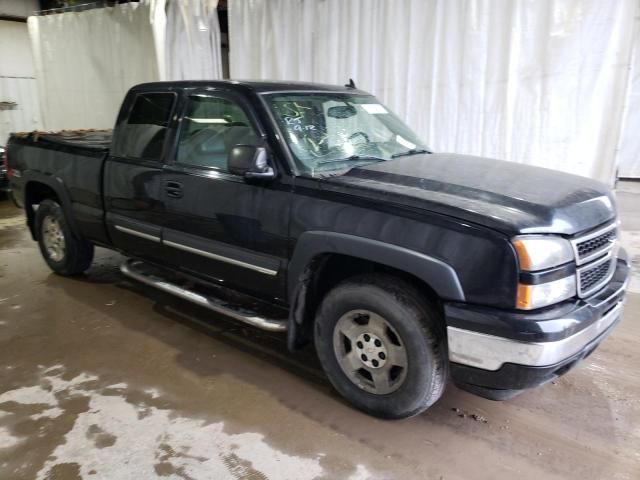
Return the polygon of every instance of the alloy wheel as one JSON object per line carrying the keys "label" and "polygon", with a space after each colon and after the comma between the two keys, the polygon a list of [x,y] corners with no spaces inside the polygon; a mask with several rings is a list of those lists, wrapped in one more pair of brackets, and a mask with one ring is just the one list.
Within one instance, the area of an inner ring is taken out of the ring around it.
{"label": "alloy wheel", "polygon": [[42,238],[47,254],[51,260],[58,262],[62,261],[65,255],[65,240],[63,231],[58,218],[51,215],[49,215],[44,218],[42,225]]}
{"label": "alloy wheel", "polygon": [[407,373],[408,361],[405,348],[400,337],[386,319],[376,313],[366,310],[352,310],[341,316],[334,329],[333,342],[334,352],[342,370],[352,382],[367,392],[379,395],[389,394],[398,389],[403,383]]}

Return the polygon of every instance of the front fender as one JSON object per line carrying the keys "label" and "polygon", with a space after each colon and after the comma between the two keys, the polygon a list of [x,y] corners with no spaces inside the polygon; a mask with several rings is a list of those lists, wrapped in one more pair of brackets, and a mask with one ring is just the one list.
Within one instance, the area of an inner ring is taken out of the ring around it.
{"label": "front fender", "polygon": [[315,257],[322,254],[331,253],[346,255],[388,266],[413,275],[428,284],[437,294],[441,298],[447,300],[464,301],[465,297],[461,284],[455,271],[451,266],[439,259],[403,247],[353,235],[322,231],[309,231],[302,234],[297,242],[289,265],[287,287],[290,304],[294,304],[297,288],[304,279],[305,270]]}

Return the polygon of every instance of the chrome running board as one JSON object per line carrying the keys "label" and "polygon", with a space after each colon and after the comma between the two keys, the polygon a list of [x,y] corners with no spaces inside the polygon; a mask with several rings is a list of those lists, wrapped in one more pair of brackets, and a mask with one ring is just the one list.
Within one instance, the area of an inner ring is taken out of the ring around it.
{"label": "chrome running board", "polygon": [[287,330],[287,319],[280,320],[267,318],[257,315],[253,312],[240,308],[233,308],[230,303],[218,298],[200,293],[194,291],[170,282],[163,278],[154,272],[145,271],[146,264],[140,260],[128,259],[120,266],[121,273],[131,278],[196,304],[213,311],[230,317],[234,319],[267,331],[282,332]]}

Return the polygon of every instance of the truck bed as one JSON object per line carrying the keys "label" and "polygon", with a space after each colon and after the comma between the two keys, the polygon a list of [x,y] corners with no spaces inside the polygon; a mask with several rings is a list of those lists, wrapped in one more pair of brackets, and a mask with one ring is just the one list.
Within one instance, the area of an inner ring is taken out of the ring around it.
{"label": "truck bed", "polygon": [[46,184],[56,192],[61,201],[72,213],[81,234],[94,242],[104,244],[109,242],[104,223],[104,207],[102,197],[103,187],[102,183],[104,164],[108,156],[112,130],[65,130],[58,132],[41,132],[15,133],[10,136],[8,146],[9,165],[16,172],[12,183],[14,196],[18,204],[23,204],[27,185],[31,180]]}
{"label": "truck bed", "polygon": [[65,147],[75,153],[82,154],[82,151],[88,151],[92,153],[104,153],[108,151],[111,142],[112,134],[112,129],[99,130],[88,129],[86,130],[64,130],[56,132],[42,132],[38,131],[12,134],[12,138],[18,143],[47,148]]}

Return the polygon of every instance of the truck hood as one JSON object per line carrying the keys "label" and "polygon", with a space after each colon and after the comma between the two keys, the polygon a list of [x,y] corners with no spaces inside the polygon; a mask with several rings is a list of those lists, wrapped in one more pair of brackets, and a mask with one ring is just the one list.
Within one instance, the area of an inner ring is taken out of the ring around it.
{"label": "truck hood", "polygon": [[527,233],[552,233],[570,235],[587,230],[615,218],[615,200],[609,188],[601,182],[548,169],[486,158],[455,154],[424,154],[404,157],[353,169],[343,176],[329,178],[327,186],[349,185],[351,191],[359,188],[385,201],[448,215],[490,227],[508,234]]}

